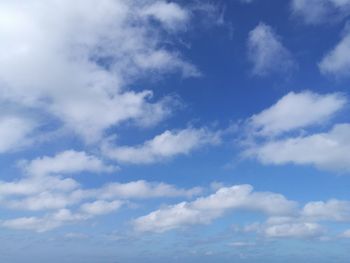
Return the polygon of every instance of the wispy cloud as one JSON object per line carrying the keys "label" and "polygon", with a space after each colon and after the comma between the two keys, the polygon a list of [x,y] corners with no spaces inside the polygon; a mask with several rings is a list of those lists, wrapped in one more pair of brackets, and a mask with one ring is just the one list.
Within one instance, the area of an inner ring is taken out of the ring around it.
{"label": "wispy cloud", "polygon": [[326,23],[330,23],[338,21],[346,17],[350,12],[350,1],[346,0],[292,0],[291,5],[292,12],[294,16],[301,19],[304,23],[313,25],[318,24]]}
{"label": "wispy cloud", "polygon": [[248,58],[251,63],[253,67],[252,70],[253,74],[260,76],[264,76],[275,73],[288,73],[295,68],[296,64],[289,50],[282,44],[281,39],[269,25],[262,23],[260,23],[257,27],[250,31],[248,39]]}

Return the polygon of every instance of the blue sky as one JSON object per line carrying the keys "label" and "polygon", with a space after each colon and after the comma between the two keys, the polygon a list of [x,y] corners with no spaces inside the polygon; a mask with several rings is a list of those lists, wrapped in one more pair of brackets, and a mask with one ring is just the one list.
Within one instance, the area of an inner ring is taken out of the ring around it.
{"label": "blue sky", "polygon": [[350,1],[328,0],[194,0],[186,1],[140,0],[16,1],[5,0],[0,3],[0,144],[0,262],[104,262],[109,263],[132,262],[291,262],[348,263],[348,249],[350,242],[350,154],[350,131],[348,86],[350,77],[350,32],[349,27]]}

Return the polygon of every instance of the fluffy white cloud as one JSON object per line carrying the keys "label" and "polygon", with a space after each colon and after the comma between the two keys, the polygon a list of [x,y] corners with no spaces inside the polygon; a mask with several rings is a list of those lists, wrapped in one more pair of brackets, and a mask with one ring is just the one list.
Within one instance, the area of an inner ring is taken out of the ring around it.
{"label": "fluffy white cloud", "polygon": [[102,148],[103,153],[107,156],[120,162],[136,164],[147,164],[152,163],[173,157],[179,155],[188,154],[192,151],[200,147],[207,145],[216,144],[220,142],[220,134],[212,132],[205,129],[199,129],[189,128],[178,131],[166,131],[141,145],[135,146],[113,146],[109,143],[106,143]]}
{"label": "fluffy white cloud", "polygon": [[69,174],[83,172],[96,172],[94,173],[103,172],[112,172],[117,170],[118,168],[114,166],[104,164],[103,161],[96,157],[88,154],[84,152],[80,152],[72,150],[67,150],[56,155],[52,157],[45,156],[29,161],[23,161],[20,163],[23,168],[27,174],[38,176],[48,175],[55,174],[63,174],[67,173]]}
{"label": "fluffy white cloud", "polygon": [[311,125],[324,123],[345,106],[347,100],[345,96],[341,94],[335,93],[321,95],[310,91],[305,91],[298,93],[290,92],[279,100],[276,104],[258,114],[252,116],[249,120],[249,125],[251,125],[253,130],[257,135],[268,136],[272,136],[282,134],[282,133],[306,127]]}
{"label": "fluffy white cloud", "polygon": [[342,201],[333,199],[326,202],[320,201],[307,203],[304,207],[302,211],[302,216],[306,217],[306,218],[315,220],[320,221],[318,220],[337,221],[350,221],[350,201]]}
{"label": "fluffy white cloud", "polygon": [[308,91],[297,93],[291,92],[280,99],[277,103],[258,114],[252,116],[246,122],[246,139],[242,141],[244,148],[242,156],[255,158],[265,164],[281,165],[291,163],[299,165],[312,165],[322,169],[339,172],[350,172],[349,159],[347,153],[350,148],[350,137],[348,136],[350,129],[350,125],[346,123],[339,124],[335,124],[331,130],[318,133],[307,128],[317,125],[323,124],[329,121],[346,106],[347,102],[345,95],[339,93],[319,94]]}
{"label": "fluffy white cloud", "polygon": [[37,211],[38,210],[48,210],[64,208],[78,203],[83,199],[89,197],[89,193],[83,192],[80,185],[74,180],[70,178],[63,179],[57,176],[35,176],[21,179],[16,181],[8,182],[0,181],[0,206],[12,209]]}
{"label": "fluffy white cloud", "polygon": [[[142,125],[150,125],[159,121],[171,112],[170,99],[164,99],[157,102],[152,101],[152,92],[148,90],[136,92],[128,89],[128,84],[138,78],[151,74],[179,71],[186,76],[198,75],[196,68],[184,60],[178,52],[165,49],[163,43],[172,43],[161,31],[165,28],[175,28],[175,24],[186,23],[188,19],[187,11],[177,4],[164,1],[113,0],[99,1],[94,0],[58,1],[51,0],[43,2],[33,0],[24,2],[4,0],[0,5],[0,50],[7,50],[0,55],[0,100],[49,115],[62,121],[65,127],[72,130],[89,142],[99,140],[106,130],[125,121],[132,121]],[[158,20],[160,25],[150,22],[150,15]]]}
{"label": "fluffy white cloud", "polygon": [[334,21],[344,18],[350,13],[350,0],[293,0],[291,6],[293,14],[301,18],[305,23],[310,24],[317,24]]}
{"label": "fluffy white cloud", "polygon": [[350,157],[348,153],[350,149],[350,124],[337,124],[329,132],[297,137],[278,140],[268,142],[261,145],[256,145],[248,149],[245,153],[249,156],[255,157],[263,163],[266,164],[273,164],[278,165],[290,163],[301,165],[313,165],[321,169],[342,172],[350,172]]}
{"label": "fluffy white cloud", "polygon": [[322,74],[326,74],[333,75],[337,77],[349,77],[350,75],[350,31],[348,27],[342,39],[340,41],[331,51],[326,54],[319,64],[319,68]]}
{"label": "fluffy white cloud", "polygon": [[260,76],[263,76],[272,73],[284,72],[284,73],[288,72],[294,68],[295,64],[290,53],[283,45],[280,40],[280,38],[274,31],[271,27],[263,23],[261,23],[249,33],[248,42],[248,57],[253,66],[253,74]]}
{"label": "fluffy white cloud", "polygon": [[186,226],[198,224],[207,224],[229,211],[241,209],[256,211],[262,212],[269,215],[288,215],[296,212],[296,203],[288,200],[283,195],[266,192],[254,192],[250,185],[239,185],[220,189],[215,193],[207,197],[199,198],[191,202],[184,202],[174,205],[162,208],[134,220],[134,226],[137,231],[146,232],[162,232]]}
{"label": "fluffy white cloud", "polygon": [[[19,115],[7,115],[0,114],[0,154],[3,153],[10,152],[16,150],[21,147],[29,144],[31,140],[30,135],[36,127],[36,123],[34,121]],[[1,104],[1,99],[0,102]]]}

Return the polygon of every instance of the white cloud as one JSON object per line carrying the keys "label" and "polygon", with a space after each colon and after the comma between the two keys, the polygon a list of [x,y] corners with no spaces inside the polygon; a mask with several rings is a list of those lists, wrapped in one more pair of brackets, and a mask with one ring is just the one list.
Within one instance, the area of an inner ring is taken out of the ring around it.
{"label": "white cloud", "polygon": [[271,27],[263,23],[261,23],[249,33],[248,44],[248,57],[253,66],[253,74],[260,76],[264,76],[273,73],[287,73],[295,67],[295,63],[292,58],[291,53],[285,48],[281,42],[280,38],[274,31]]}
{"label": "white cloud", "polygon": [[[60,1],[49,0],[44,2],[33,0],[24,2],[16,0],[12,1],[5,0],[0,3],[0,49],[7,51],[0,54],[0,100],[39,112],[43,116],[48,113],[51,117],[62,121],[65,127],[80,135],[88,142],[98,141],[109,127],[129,121],[142,125],[150,125],[158,122],[167,116],[172,110],[169,98],[153,102],[151,90],[137,91],[128,90],[128,84],[147,75],[159,74],[178,71],[186,76],[198,75],[198,70],[182,58],[174,48],[166,49],[164,43],[171,46],[172,40],[161,33],[163,28],[173,27],[177,24],[188,22],[187,11],[178,5],[160,1],[139,1],[107,0],[102,2],[94,0]],[[160,26],[153,23],[142,14],[144,10],[161,22]]]}
{"label": "white cloud", "polygon": [[333,75],[337,77],[350,77],[350,32],[347,28],[341,40],[331,51],[327,53],[318,65],[320,70],[324,74]]}
{"label": "white cloud", "polygon": [[134,220],[134,226],[137,231],[146,232],[162,232],[191,225],[200,224],[207,224],[220,217],[226,212],[234,210],[242,209],[262,212],[269,215],[286,215],[296,213],[296,203],[288,200],[281,195],[267,192],[254,192],[250,185],[238,185],[233,187],[221,188],[215,193],[207,197],[199,198],[192,202],[184,202],[174,205],[162,208]]}
{"label": "white cloud", "polygon": [[44,232],[55,228],[59,226],[61,224],[55,221],[47,220],[35,217],[22,217],[24,218],[19,218],[7,220],[3,221],[1,225],[4,227],[12,229],[30,230],[34,230],[40,232]]}
{"label": "white cloud", "polygon": [[48,176],[42,177],[34,177],[24,178],[20,180],[15,180],[10,182],[0,181],[0,197],[14,195],[24,196],[29,195],[37,194],[46,191],[51,191],[70,192],[78,188],[79,184],[74,180],[70,178],[62,179],[58,177]]}
{"label": "white cloud", "polygon": [[178,131],[166,131],[141,145],[135,146],[112,146],[111,143],[106,143],[102,148],[102,152],[107,156],[120,162],[136,164],[147,164],[152,163],[180,155],[188,154],[192,151],[200,147],[207,145],[216,144],[220,142],[220,137],[218,133],[214,133],[205,129],[197,129],[190,128]]}
{"label": "white cloud", "polygon": [[42,176],[36,177],[28,177],[20,180],[9,182],[0,181],[0,206],[12,209],[36,211],[41,210],[53,210],[68,207],[80,202],[83,199],[89,197],[89,193],[81,191],[80,185],[74,180],[70,178],[63,179],[57,176]]}
{"label": "white cloud", "polygon": [[82,172],[93,172],[97,173],[110,172],[116,171],[118,168],[114,166],[104,164],[104,162],[98,158],[94,156],[88,154],[84,152],[80,152],[72,150],[66,150],[68,151],[61,152],[56,155],[52,157],[46,156],[35,159],[30,161],[31,162],[25,161],[20,162],[21,165],[26,172],[31,175],[39,176],[55,174],[70,174]]}
{"label": "white cloud", "polygon": [[62,226],[66,224],[71,224],[86,220],[102,215],[114,212],[120,208],[123,203],[117,200],[116,201],[108,202],[98,200],[92,203],[86,203],[82,205],[79,212],[73,213],[67,209],[60,209],[55,212],[46,215],[42,217],[23,217],[12,219],[0,221],[0,225],[6,228],[26,230],[32,230],[40,233],[48,231]]}
{"label": "white cloud", "polygon": [[86,214],[91,215],[101,215],[110,213],[115,211],[119,209],[123,204],[123,202],[117,200],[109,202],[107,201],[101,200],[97,200],[97,201],[90,203],[84,203],[80,208],[81,211]]}
{"label": "white cloud", "polygon": [[269,217],[265,223],[255,223],[245,226],[244,229],[245,232],[255,232],[268,238],[293,238],[302,239],[319,238],[325,234],[326,230],[323,226],[313,221],[307,221],[302,218],[298,217]]}
{"label": "white cloud", "polygon": [[71,192],[63,192],[58,189],[53,189],[55,190],[41,192],[33,195],[25,196],[22,198],[10,198],[4,199],[3,204],[6,208],[21,210],[33,211],[54,210],[61,209],[73,206],[73,205],[78,204],[83,200],[89,198],[96,198],[93,192],[78,189]]}
{"label": "white cloud", "polygon": [[299,165],[313,165],[321,169],[324,169],[332,171],[345,172],[350,172],[350,157],[348,153],[350,149],[350,124],[337,124],[328,132],[309,135],[272,141],[260,145],[256,145],[248,149],[245,153],[249,156],[255,157],[263,163],[268,164],[280,165],[289,163],[293,163]]}
{"label": "white cloud", "polygon": [[[16,181],[8,182],[0,181],[0,206],[7,209],[25,211],[53,211],[41,217],[31,216],[0,221],[0,225],[7,228],[31,230],[41,232],[48,231],[69,224],[76,223],[79,221],[91,219],[96,216],[111,213],[117,210],[131,199],[167,198],[182,197],[188,198],[201,193],[202,189],[198,187],[190,189],[183,189],[164,183],[138,181],[123,183],[109,183],[99,188],[93,188],[85,189],[74,180],[70,178],[63,179],[56,175],[30,175],[22,179]],[[73,211],[67,209],[73,209]]]}
{"label": "white cloud", "polygon": [[169,197],[191,197],[200,194],[202,190],[201,188],[197,187],[190,189],[180,189],[172,185],[167,184],[163,183],[153,183],[142,180],[138,181],[123,183],[110,183],[101,188],[98,195],[100,198],[111,199],[115,198],[132,199],[134,198],[139,199],[146,198]]}
{"label": "white cloud", "polygon": [[88,216],[81,214],[73,214],[70,210],[62,209],[52,214],[49,214],[43,217],[25,217],[7,220],[1,221],[1,226],[12,229],[29,230],[40,232],[45,232],[59,227],[65,224],[67,224],[88,219]]}
{"label": "white cloud", "polygon": [[31,161],[22,162],[22,168],[26,172],[25,177],[17,180],[9,181],[0,181],[0,206],[10,209],[32,211],[52,210],[63,209],[77,205],[81,205],[84,200],[89,200],[93,202],[83,205],[82,209],[86,214],[89,209],[98,211],[98,207],[112,208],[113,207],[117,208],[117,201],[106,201],[112,199],[122,199],[121,203],[130,199],[138,199],[170,197],[184,197],[188,198],[201,193],[202,189],[198,187],[190,189],[183,189],[164,183],[141,181],[137,181],[122,183],[112,182],[104,185],[98,188],[91,188],[85,189],[76,181],[70,178],[63,179],[61,174],[87,171],[94,172],[110,172],[116,169],[114,167],[105,165],[101,160],[82,152],[66,151],[59,154],[53,157],[48,157],[38,158]]}
{"label": "white cloud", "polygon": [[350,147],[350,137],[348,136],[350,129],[350,125],[347,123],[336,124],[328,131],[318,133],[308,128],[313,128],[317,125],[323,125],[329,121],[347,105],[347,99],[345,95],[339,93],[319,94],[308,91],[304,91],[299,93],[292,92],[284,96],[275,104],[269,108],[251,117],[247,120],[245,126],[246,130],[245,139],[241,141],[244,148],[242,156],[255,158],[264,164],[284,165],[290,163],[300,165],[312,165],[320,169],[339,172],[350,172],[348,153]]}
{"label": "white cloud", "polygon": [[109,203],[105,200],[116,199],[120,199],[124,201],[132,199],[139,199],[137,200],[156,198],[171,198],[182,197],[189,198],[199,194],[203,191],[200,187],[196,187],[189,189],[183,189],[164,183],[141,181],[136,181],[124,183],[109,183],[99,188],[84,189],[75,181],[71,179],[62,179],[56,176],[41,176],[39,177],[31,177],[12,182],[0,182],[0,205],[7,208],[19,210],[39,211],[42,210],[53,210],[71,207],[82,202],[84,200],[88,199],[97,201],[96,205]]}
{"label": "white cloud", "polygon": [[346,17],[350,12],[350,0],[293,0],[291,6],[292,11],[294,15],[301,18],[305,23],[310,24],[317,24],[336,21]]}
{"label": "white cloud", "polygon": [[315,202],[310,202],[305,205],[302,211],[302,216],[314,220],[321,221],[319,220],[336,221],[346,221],[350,222],[350,201],[343,201],[332,199],[326,202],[321,201]]}
{"label": "white cloud", "polygon": [[21,147],[28,145],[31,141],[30,136],[36,127],[36,125],[34,121],[24,117],[25,116],[13,115],[6,115],[0,114],[0,154],[3,153],[14,151]]}
{"label": "white cloud", "polygon": [[190,15],[189,11],[186,10],[180,7],[177,3],[158,1],[144,8],[141,12],[143,15],[152,17],[158,20],[168,29],[173,30],[183,27],[189,19]]}
{"label": "white cloud", "polygon": [[316,223],[308,223],[302,222],[300,223],[290,223],[266,226],[263,231],[266,236],[272,238],[312,238],[321,236],[324,232],[324,228],[320,225]]}
{"label": "white cloud", "polygon": [[321,95],[310,91],[305,91],[298,93],[290,92],[279,100],[276,104],[258,114],[252,116],[248,121],[256,134],[264,136],[270,136],[279,135],[285,132],[292,131],[296,129],[304,128],[311,125],[324,123],[344,107],[347,101],[344,95],[335,93]]}

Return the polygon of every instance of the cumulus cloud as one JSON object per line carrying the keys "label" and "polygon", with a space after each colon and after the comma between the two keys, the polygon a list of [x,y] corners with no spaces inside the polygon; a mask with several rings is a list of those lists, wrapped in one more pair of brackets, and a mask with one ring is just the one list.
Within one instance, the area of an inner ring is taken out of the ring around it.
{"label": "cumulus cloud", "polygon": [[340,41],[332,50],[327,53],[318,65],[320,70],[322,74],[331,75],[339,78],[348,77],[350,76],[350,31],[348,25],[345,31],[344,35]]}
{"label": "cumulus cloud", "polygon": [[345,95],[339,93],[319,94],[308,91],[298,93],[291,92],[283,97],[274,105],[251,117],[246,122],[245,133],[246,138],[242,140],[243,150],[242,156],[246,158],[255,158],[264,164],[282,165],[290,163],[300,165],[312,165],[320,169],[339,172],[350,172],[349,159],[346,153],[350,148],[350,140],[349,135],[350,127],[348,123],[344,123],[334,124],[330,130],[323,132],[318,132],[313,129],[322,124],[321,128],[324,128],[324,124],[331,121],[334,116],[346,107],[347,99]]}
{"label": "cumulus cloud", "polygon": [[134,220],[134,226],[137,231],[146,232],[164,232],[169,230],[197,224],[207,224],[224,215],[226,212],[236,210],[249,210],[262,212],[269,215],[287,215],[295,213],[297,207],[295,202],[287,200],[283,195],[266,192],[254,192],[252,186],[248,185],[238,185],[236,186],[221,188],[215,193],[207,197],[199,198],[191,202],[184,202],[174,205],[162,208]]}
{"label": "cumulus cloud", "polygon": [[[350,222],[350,201],[331,199],[327,201],[314,201],[306,203],[294,216],[277,216],[270,217],[263,223],[255,223],[247,225],[243,228],[243,232],[255,232],[265,237],[277,239],[278,238],[292,238],[303,239],[324,238],[328,230],[325,226],[321,225],[320,222]],[[340,236],[346,238],[348,234],[348,231],[344,231]]]}
{"label": "cumulus cloud", "polygon": [[[192,189],[179,189],[172,185],[161,183],[152,183],[144,181],[139,181],[124,183],[109,183],[99,188],[84,189],[72,179],[60,179],[56,176],[39,176],[41,177],[28,178],[15,182],[0,182],[0,206],[8,209],[26,211],[52,211],[42,217],[31,216],[4,220],[0,221],[0,225],[7,228],[29,230],[40,232],[48,231],[68,224],[72,224],[81,221],[91,219],[97,216],[113,213],[122,207],[122,205],[133,199],[139,200],[153,198],[158,198],[191,197],[200,193],[201,189],[197,187]],[[72,209],[77,211],[68,210]]]}
{"label": "cumulus cloud", "polygon": [[106,201],[115,199],[128,200],[133,199],[168,198],[182,197],[189,198],[199,194],[203,191],[200,187],[196,187],[189,189],[178,188],[173,185],[159,182],[135,181],[123,183],[115,182],[108,183],[98,188],[91,188],[85,189],[74,180],[70,178],[63,179],[57,176],[35,176],[11,182],[0,181],[0,206],[2,206],[13,209],[34,211],[45,210],[52,210],[70,207],[80,203],[84,200],[88,199]]}
{"label": "cumulus cloud", "polygon": [[20,162],[20,164],[27,174],[39,176],[55,174],[70,174],[82,172],[93,172],[97,173],[110,172],[116,171],[118,168],[114,166],[107,165],[100,159],[94,156],[88,154],[84,152],[80,152],[72,150],[66,150],[68,151],[61,152],[52,157],[46,156],[35,159],[30,161],[31,162],[25,161]]}
{"label": "cumulus cloud", "polygon": [[180,155],[188,154],[192,151],[206,145],[212,145],[220,142],[220,135],[205,129],[201,129],[187,128],[187,129],[176,131],[166,131],[141,145],[135,146],[114,146],[107,142],[102,148],[102,152],[110,158],[119,161],[117,162],[136,164],[148,164],[152,163]]}
{"label": "cumulus cloud", "polygon": [[[108,128],[129,121],[142,125],[151,125],[160,121],[172,111],[169,98],[154,101],[150,90],[135,91],[128,89],[128,84],[147,75],[179,72],[185,76],[198,76],[198,70],[184,59],[174,48],[165,49],[164,41],[169,46],[172,41],[161,32],[170,27],[173,32],[177,24],[189,22],[188,11],[177,4],[164,1],[136,1],[108,0],[100,2],[95,0],[63,1],[50,1],[41,2],[34,0],[23,3],[23,1],[1,1],[0,16],[0,50],[7,50],[0,55],[0,100],[15,105],[45,114],[61,121],[65,127],[82,136],[86,141],[91,142],[99,140]],[[27,123],[17,129],[20,137],[28,133]],[[150,16],[159,21],[157,25],[150,20]],[[22,125],[17,122],[12,126]]]}
{"label": "cumulus cloud", "polygon": [[0,181],[0,206],[11,209],[35,211],[44,210],[53,210],[68,207],[80,202],[84,198],[91,197],[88,193],[81,190],[81,185],[76,181],[70,178],[62,178],[58,176],[32,176],[8,182]]}
{"label": "cumulus cloud", "polygon": [[27,145],[32,141],[30,136],[36,127],[35,121],[20,115],[8,114],[0,114],[0,154],[14,151],[20,148]]}
{"label": "cumulus cloud", "polygon": [[324,133],[320,133],[292,138],[281,139],[272,141],[251,147],[244,153],[250,156],[255,157],[263,163],[278,165],[291,163],[299,165],[312,165],[322,169],[340,172],[350,172],[350,161],[348,153],[350,149],[350,124],[337,124],[329,131]]}
{"label": "cumulus cloud", "polygon": [[[177,188],[176,186],[160,182],[134,181],[123,183],[115,182],[111,182],[96,188],[85,188],[72,178],[65,178],[61,175],[86,171],[93,172],[112,172],[116,167],[106,165],[99,159],[93,156],[88,155],[83,152],[67,151],[58,154],[52,157],[45,157],[39,158],[29,161],[22,162],[22,167],[25,172],[24,177],[10,181],[0,181],[0,206],[6,209],[28,211],[53,211],[50,215],[59,210],[76,208],[80,206],[76,213],[81,214],[86,218],[100,214],[105,214],[117,210],[124,203],[132,199],[166,198],[183,197],[188,198],[200,194],[202,189],[198,187],[189,189]],[[19,223],[30,224],[29,228],[35,228],[36,224],[40,225],[43,220],[44,225],[51,220],[51,216],[47,216],[43,218],[32,218],[32,217],[10,221],[10,225]],[[61,222],[51,226],[51,222],[45,229],[55,228],[65,224]]]}
{"label": "cumulus cloud", "polygon": [[270,26],[263,23],[260,23],[257,27],[250,31],[248,39],[248,58],[253,67],[252,71],[254,75],[263,76],[273,73],[287,73],[295,67],[295,63],[289,50],[285,48],[281,41],[280,37],[278,36]]}
{"label": "cumulus cloud", "polygon": [[314,202],[310,202],[305,205],[302,211],[302,216],[311,219],[319,221],[321,220],[332,221],[337,221],[350,222],[350,201],[343,201],[335,199],[332,199],[326,202],[320,201]]}
{"label": "cumulus cloud", "polygon": [[294,15],[302,19],[303,22],[307,24],[314,24],[312,25],[330,22],[338,21],[350,14],[350,0],[293,0],[291,4],[291,8]]}
{"label": "cumulus cloud", "polygon": [[321,124],[327,121],[344,107],[347,101],[346,97],[344,95],[336,93],[324,94],[319,94],[309,91],[304,91],[299,93],[291,92],[281,98],[277,103],[258,114],[252,116],[248,121],[255,133],[262,136],[275,136],[287,132],[317,124]]}
{"label": "cumulus cloud", "polygon": [[[322,226],[319,222],[350,222],[350,202],[346,200],[331,199],[327,201],[315,201],[307,202],[294,216],[280,217],[271,217],[267,219],[265,223],[255,223],[244,227],[244,231],[249,232],[256,232],[270,238],[320,238],[325,235],[327,231],[326,227]],[[340,236],[342,237],[346,237],[346,231]]]}

